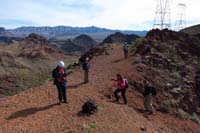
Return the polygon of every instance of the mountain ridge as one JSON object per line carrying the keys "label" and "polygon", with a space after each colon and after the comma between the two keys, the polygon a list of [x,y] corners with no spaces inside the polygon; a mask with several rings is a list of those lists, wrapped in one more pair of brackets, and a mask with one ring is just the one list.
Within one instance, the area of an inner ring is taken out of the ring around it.
{"label": "mountain ridge", "polygon": [[[32,33],[35,33],[43,36],[47,38],[55,37],[56,36],[66,34],[82,34],[99,33],[112,33],[120,31],[121,32],[127,34],[136,34],[140,36],[144,36],[146,35],[146,31],[140,31],[122,30],[113,30],[104,28],[94,27],[96,26],[84,27],[80,27],[62,26],[54,26],[56,27],[44,26],[39,27],[31,26],[23,26],[25,27],[21,27],[14,29],[6,29],[4,30],[4,34],[2,33],[0,33],[0,36],[2,36],[6,33],[11,35],[9,36],[24,37]],[[3,27],[2,30],[4,29]]]}

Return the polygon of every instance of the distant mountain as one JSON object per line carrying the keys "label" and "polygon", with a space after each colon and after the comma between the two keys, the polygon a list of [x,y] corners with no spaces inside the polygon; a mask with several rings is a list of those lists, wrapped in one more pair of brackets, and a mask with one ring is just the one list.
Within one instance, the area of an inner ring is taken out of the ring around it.
{"label": "distant mountain", "polygon": [[189,27],[188,27],[180,31],[182,32],[194,35],[195,34],[200,34],[200,24],[196,25],[193,26]]}
{"label": "distant mountain", "polygon": [[76,45],[83,47],[85,49],[85,53],[86,52],[92,48],[96,47],[98,44],[97,42],[93,40],[90,36],[84,34],[82,35],[81,35],[75,38],[73,41]]}
{"label": "distant mountain", "polygon": [[0,33],[6,30],[4,29],[6,28],[0,27],[0,28]]}
{"label": "distant mountain", "polygon": [[82,51],[86,50],[82,47],[77,45],[73,42],[73,40],[68,39],[68,40],[64,42],[61,46],[61,50],[62,49],[66,52],[70,52],[68,53],[72,52]]}
{"label": "distant mountain", "polygon": [[119,32],[114,33],[116,34],[112,34],[106,38],[104,40],[101,44],[112,43],[122,43],[126,42],[131,43],[132,42],[137,38],[139,38],[139,36],[133,34],[129,35],[124,34]]}
{"label": "distant mountain", "polygon": [[4,36],[0,36],[0,42],[8,44],[12,43],[12,41],[18,41],[22,40],[22,38],[16,37],[10,37]]}
{"label": "distant mountain", "polygon": [[54,42],[55,44],[59,44],[61,48],[65,50],[67,52],[76,52],[76,51],[84,53],[85,52],[86,52],[92,48],[96,47],[99,44],[89,36],[84,34],[83,34],[77,37],[72,40],[73,39],[68,39],[67,41],[61,42],[57,41],[59,42]]}
{"label": "distant mountain", "polygon": [[[46,26],[44,27],[22,27],[15,29],[5,30],[7,35],[8,34],[17,37],[23,37],[27,36],[32,33],[33,33],[44,36],[45,37],[49,39],[50,38],[57,36],[69,36],[73,35],[88,34],[108,34],[106,35],[111,34],[117,32],[121,32],[125,34],[135,34],[140,36],[144,36],[146,35],[146,31],[138,31],[120,30],[112,30],[103,28],[99,28],[94,26],[88,27],[78,27],[62,26],[50,27]],[[0,33],[0,36],[5,36],[5,31],[4,33]],[[2,30],[4,30],[3,27]]]}

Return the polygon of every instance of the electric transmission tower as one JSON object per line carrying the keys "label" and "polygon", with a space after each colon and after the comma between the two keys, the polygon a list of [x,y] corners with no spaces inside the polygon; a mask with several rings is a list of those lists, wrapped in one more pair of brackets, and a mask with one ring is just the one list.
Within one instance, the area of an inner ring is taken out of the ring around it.
{"label": "electric transmission tower", "polygon": [[186,27],[186,4],[182,3],[178,3],[178,8],[177,19],[175,23],[175,30],[179,31],[180,30]]}
{"label": "electric transmission tower", "polygon": [[157,0],[157,2],[155,14],[153,28],[158,28],[162,30],[162,29],[166,28],[170,29],[171,27],[170,12],[170,3],[171,5],[170,1],[172,0]]}

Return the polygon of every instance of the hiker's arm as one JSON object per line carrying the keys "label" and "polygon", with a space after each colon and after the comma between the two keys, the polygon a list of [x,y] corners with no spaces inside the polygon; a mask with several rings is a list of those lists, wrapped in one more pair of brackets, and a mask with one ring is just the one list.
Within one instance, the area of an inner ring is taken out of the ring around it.
{"label": "hiker's arm", "polygon": [[117,79],[111,79],[111,81],[117,81]]}

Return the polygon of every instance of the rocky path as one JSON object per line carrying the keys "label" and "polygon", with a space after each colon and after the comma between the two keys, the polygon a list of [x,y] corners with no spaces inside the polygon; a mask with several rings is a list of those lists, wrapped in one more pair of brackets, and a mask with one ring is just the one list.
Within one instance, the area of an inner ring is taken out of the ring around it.
{"label": "rocky path", "polygon": [[[123,59],[123,54],[119,45],[112,45],[108,50],[109,55],[102,55],[94,58],[91,62],[90,82],[87,84],[82,84],[83,74],[82,69],[76,69],[72,74],[68,76],[68,86],[67,94],[69,103],[60,105],[57,104],[57,93],[55,87],[51,81],[41,86],[29,89],[17,95],[0,99],[0,132],[13,133],[17,132],[34,133],[44,133],[48,132],[57,133],[61,132],[70,133],[88,132],[109,133],[132,133],[141,132],[156,133],[164,132],[168,133],[175,132],[200,132],[200,126],[191,121],[185,121],[159,112],[155,115],[148,118],[144,117],[142,112],[143,106],[142,95],[134,90],[131,86],[127,93],[128,97],[128,105],[116,104],[110,101],[114,99],[109,99],[105,96],[112,93],[116,86],[109,80],[119,73],[130,78],[139,79],[140,75],[133,68],[131,64],[134,58],[135,57],[130,57],[126,60]],[[80,113],[81,107],[88,98],[92,98],[96,100],[99,109],[97,113],[89,116],[85,116]]]}

